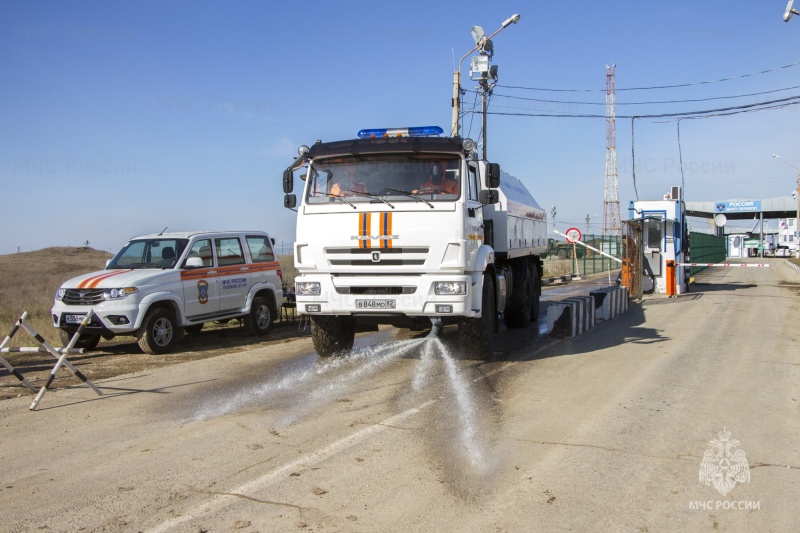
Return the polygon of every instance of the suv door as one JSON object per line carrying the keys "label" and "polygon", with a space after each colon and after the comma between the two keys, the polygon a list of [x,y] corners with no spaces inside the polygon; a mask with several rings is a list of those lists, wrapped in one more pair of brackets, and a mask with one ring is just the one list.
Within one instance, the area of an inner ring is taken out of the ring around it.
{"label": "suv door", "polygon": [[[183,287],[185,312],[186,318],[191,321],[196,321],[206,318],[211,318],[220,311],[219,284],[212,254],[212,244],[210,239],[201,239],[194,242],[191,247],[188,255],[181,267],[181,279]],[[203,263],[202,267],[188,268],[185,261],[193,257],[199,257]]]}
{"label": "suv door", "polygon": [[217,278],[219,282],[220,312],[224,313],[240,309],[244,306],[250,283],[248,270],[240,237],[220,237],[214,239],[218,267]]}

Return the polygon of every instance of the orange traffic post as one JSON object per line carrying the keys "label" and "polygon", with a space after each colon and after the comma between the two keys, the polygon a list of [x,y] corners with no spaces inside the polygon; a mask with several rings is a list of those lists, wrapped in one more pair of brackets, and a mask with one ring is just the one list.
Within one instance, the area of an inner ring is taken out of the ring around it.
{"label": "orange traffic post", "polygon": [[666,260],[666,291],[667,295],[671,297],[677,295],[676,284],[676,260]]}

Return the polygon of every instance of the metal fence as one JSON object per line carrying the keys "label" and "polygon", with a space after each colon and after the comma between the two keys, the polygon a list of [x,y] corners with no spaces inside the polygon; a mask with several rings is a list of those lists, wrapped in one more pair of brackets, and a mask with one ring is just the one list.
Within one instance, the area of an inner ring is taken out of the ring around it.
{"label": "metal fence", "polygon": [[[691,263],[715,263],[724,262],[727,255],[726,242],[726,238],[709,234],[696,232],[691,232],[689,238],[690,247],[689,254]],[[692,275],[708,267],[691,267],[690,275]]]}
{"label": "metal fence", "polygon": [[[579,245],[572,245],[563,240],[550,239],[548,253],[545,263],[545,270],[553,269],[555,263],[560,261],[571,268],[569,273],[587,275],[620,269],[620,263],[601,254]],[[608,254],[618,258],[622,258],[622,241],[620,236],[606,236],[590,234],[582,236],[581,241]]]}

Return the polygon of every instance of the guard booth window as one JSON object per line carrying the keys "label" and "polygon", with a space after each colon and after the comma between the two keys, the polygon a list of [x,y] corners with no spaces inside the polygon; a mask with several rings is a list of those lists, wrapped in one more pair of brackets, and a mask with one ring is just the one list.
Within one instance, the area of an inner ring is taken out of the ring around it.
{"label": "guard booth window", "polygon": [[645,249],[648,251],[661,251],[662,247],[663,233],[663,221],[660,219],[655,219],[649,218],[644,220]]}

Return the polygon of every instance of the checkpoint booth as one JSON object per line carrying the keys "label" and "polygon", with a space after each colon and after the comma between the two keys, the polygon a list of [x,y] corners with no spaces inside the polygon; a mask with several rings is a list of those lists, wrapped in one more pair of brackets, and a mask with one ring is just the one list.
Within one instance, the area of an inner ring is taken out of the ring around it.
{"label": "checkpoint booth", "polygon": [[667,294],[673,296],[688,292],[690,267],[685,265],[689,260],[689,241],[685,210],[681,187],[676,186],[660,200],[643,200],[631,201],[629,207],[629,220],[641,226],[641,291]]}

